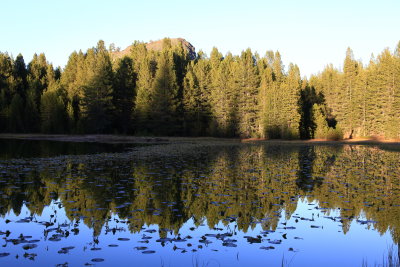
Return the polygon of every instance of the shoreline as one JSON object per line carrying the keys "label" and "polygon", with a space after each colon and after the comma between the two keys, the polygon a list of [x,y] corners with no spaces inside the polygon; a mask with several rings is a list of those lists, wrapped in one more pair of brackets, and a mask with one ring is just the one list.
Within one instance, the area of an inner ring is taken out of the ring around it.
{"label": "shoreline", "polygon": [[264,143],[266,144],[271,143],[294,144],[306,144],[319,145],[317,144],[324,145],[393,145],[400,146],[400,140],[396,139],[385,139],[379,140],[371,138],[355,138],[353,139],[332,140],[324,139],[318,139],[298,140],[294,140],[272,139],[242,139],[241,141],[245,143]]}
{"label": "shoreline", "polygon": [[251,138],[247,139],[233,138],[203,137],[168,137],[140,136],[118,135],[113,135],[91,134],[87,135],[43,134],[0,134],[0,139],[10,139],[33,140],[59,141],[70,142],[90,142],[114,144],[160,144],[183,143],[221,142],[222,143],[249,143],[254,144],[258,143],[263,144],[291,144],[295,145],[300,144],[325,145],[391,145],[400,146],[400,139],[387,139],[359,138],[339,140],[311,139],[307,140],[295,140],[273,139],[267,139]]}
{"label": "shoreline", "polygon": [[5,133],[0,135],[0,139],[9,139],[32,140],[71,142],[103,143],[112,144],[168,144],[183,143],[214,142],[219,142],[240,143],[240,139],[236,138],[227,138],[205,137],[185,137],[141,136],[102,134],[75,135],[57,134],[9,134]]}

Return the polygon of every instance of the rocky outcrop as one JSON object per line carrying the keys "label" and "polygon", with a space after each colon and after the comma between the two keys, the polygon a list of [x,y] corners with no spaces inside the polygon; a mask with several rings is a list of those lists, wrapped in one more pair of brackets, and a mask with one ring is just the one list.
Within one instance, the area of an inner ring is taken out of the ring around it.
{"label": "rocky outcrop", "polygon": [[[196,57],[195,47],[190,43],[184,39],[182,38],[170,38],[171,44],[172,46],[176,46],[180,44],[182,44],[182,48],[186,50],[188,54],[190,59],[195,59]],[[162,40],[153,41],[146,43],[146,48],[149,50],[160,51],[163,49],[164,39],[160,39]],[[131,46],[128,46],[127,48],[121,51],[114,52],[113,55],[115,58],[119,58],[128,55],[130,52]]]}

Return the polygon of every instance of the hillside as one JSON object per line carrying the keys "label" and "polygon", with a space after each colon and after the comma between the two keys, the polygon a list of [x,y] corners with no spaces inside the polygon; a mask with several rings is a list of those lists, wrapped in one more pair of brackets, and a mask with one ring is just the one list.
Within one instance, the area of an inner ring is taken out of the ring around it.
{"label": "hillside", "polygon": [[[177,45],[182,44],[182,47],[188,52],[190,59],[195,59],[196,55],[195,48],[191,43],[182,38],[170,38],[172,46],[176,46]],[[163,48],[163,39],[159,39],[161,40],[153,41],[146,43],[146,48],[149,50],[161,51]],[[129,54],[132,46],[129,46],[123,50],[114,53],[115,58],[119,58]]]}

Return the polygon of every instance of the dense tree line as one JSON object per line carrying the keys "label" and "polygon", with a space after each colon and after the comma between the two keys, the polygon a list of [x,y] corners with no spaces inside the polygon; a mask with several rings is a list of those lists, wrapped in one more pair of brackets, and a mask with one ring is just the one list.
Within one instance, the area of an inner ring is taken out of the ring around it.
{"label": "dense tree line", "polygon": [[27,66],[22,55],[18,55],[15,59],[6,53],[0,53],[0,132],[87,133],[110,133],[150,135],[172,135],[283,138],[329,138],[369,136],[400,137],[400,97],[400,42],[394,52],[386,49],[377,58],[373,57],[366,67],[355,60],[349,48],[341,71],[328,64],[324,71],[307,79],[302,79],[297,65],[289,64],[287,72],[283,64],[279,52],[268,51],[263,58],[247,49],[238,56],[229,53],[224,56],[215,47],[208,58],[201,50],[193,60],[182,45],[172,45],[171,40],[166,38],[160,51],[147,49],[144,43],[136,42],[132,45],[130,53],[121,58],[116,57],[112,48],[107,49],[102,41],[85,52],[72,52],[64,69],[54,68],[47,60],[44,54],[35,55]]}

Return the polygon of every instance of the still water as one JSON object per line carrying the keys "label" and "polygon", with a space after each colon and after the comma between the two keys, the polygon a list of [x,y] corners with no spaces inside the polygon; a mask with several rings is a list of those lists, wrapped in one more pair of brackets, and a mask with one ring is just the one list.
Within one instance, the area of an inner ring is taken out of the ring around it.
{"label": "still water", "polygon": [[34,140],[0,139],[0,159],[26,158],[39,157],[53,157],[61,155],[73,155],[90,154],[110,152],[122,152],[130,148],[126,145],[118,144],[86,143],[82,142],[60,142],[56,141]]}
{"label": "still water", "polygon": [[41,157],[7,157],[0,160],[0,266],[198,266],[355,266],[383,264],[391,251],[397,257],[397,249],[400,238],[400,153],[367,146],[251,145],[228,145],[219,147],[208,146],[187,154],[174,153],[169,156],[139,156],[134,152],[102,153],[86,155],[65,155]]}

